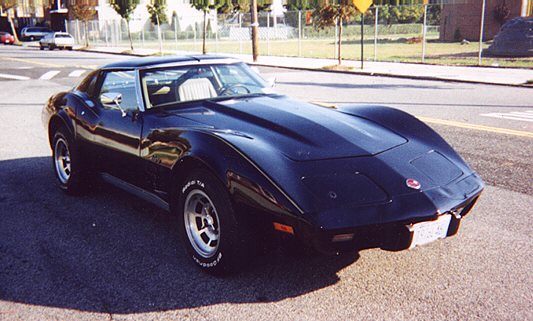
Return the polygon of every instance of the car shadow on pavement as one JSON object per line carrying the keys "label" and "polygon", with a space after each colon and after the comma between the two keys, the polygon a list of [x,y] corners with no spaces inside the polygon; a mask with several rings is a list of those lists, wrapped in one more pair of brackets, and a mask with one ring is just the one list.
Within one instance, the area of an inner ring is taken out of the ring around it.
{"label": "car shadow on pavement", "polygon": [[252,266],[240,274],[224,278],[217,278],[204,274],[191,264],[176,232],[174,219],[165,212],[126,193],[106,185],[99,186],[97,191],[78,197],[69,196],[59,191],[52,173],[50,156],[0,161],[0,300],[36,305],[106,313],[136,313],[190,308],[225,303],[273,302],[302,295],[334,284],[339,281],[337,273],[357,260],[359,255],[333,256],[292,257],[277,250],[259,255]]}

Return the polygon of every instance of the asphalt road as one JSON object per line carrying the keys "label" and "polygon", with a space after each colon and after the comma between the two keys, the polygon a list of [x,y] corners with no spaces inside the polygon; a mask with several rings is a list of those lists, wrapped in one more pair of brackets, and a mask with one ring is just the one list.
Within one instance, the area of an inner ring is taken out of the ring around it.
{"label": "asphalt road", "polygon": [[[189,261],[176,233],[173,219],[157,208],[110,186],[104,186],[83,197],[69,197],[58,190],[52,174],[50,152],[40,118],[41,107],[51,94],[72,87],[80,78],[77,70],[85,70],[84,75],[96,66],[123,58],[118,56],[72,52],[44,51],[0,45],[0,320],[83,320],[250,319],[273,320],[409,319],[432,320],[438,319],[533,320],[533,248],[532,244],[533,190],[533,123],[526,117],[533,108],[531,89],[384,78],[263,68],[262,72],[277,76],[277,91],[303,99],[337,104],[360,103],[383,103],[408,111],[424,119],[448,140],[481,175],[488,184],[478,204],[465,220],[457,236],[408,251],[365,250],[354,256],[322,257],[294,257],[277,250],[261,254],[245,273],[227,278],[214,278],[200,273]],[[486,116],[482,114],[507,114],[496,116]]]}

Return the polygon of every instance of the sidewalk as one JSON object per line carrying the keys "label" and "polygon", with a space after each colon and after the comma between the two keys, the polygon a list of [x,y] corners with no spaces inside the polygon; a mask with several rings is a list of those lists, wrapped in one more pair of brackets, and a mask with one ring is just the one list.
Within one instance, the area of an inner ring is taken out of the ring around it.
{"label": "sidewalk", "polygon": [[[502,68],[496,67],[479,67],[449,66],[407,63],[380,62],[364,61],[364,69],[360,69],[360,61],[343,61],[343,65],[353,69],[342,72],[366,75],[383,76],[406,78],[436,80],[503,85],[522,86],[533,86],[533,69]],[[337,65],[337,60],[294,57],[262,56],[254,63],[251,55],[225,54],[220,55],[235,57],[253,65],[315,70],[328,66]],[[86,51],[117,54],[125,54],[126,48],[112,47],[96,47],[82,50]],[[138,56],[144,56],[157,55],[159,50],[139,48],[129,55]],[[165,51],[165,54],[190,55],[197,55],[201,53],[185,51]]]}

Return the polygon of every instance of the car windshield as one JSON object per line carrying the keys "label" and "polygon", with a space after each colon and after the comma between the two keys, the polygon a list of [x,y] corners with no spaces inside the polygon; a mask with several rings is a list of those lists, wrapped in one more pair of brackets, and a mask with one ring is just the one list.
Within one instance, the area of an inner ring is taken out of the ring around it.
{"label": "car windshield", "polygon": [[148,108],[196,100],[237,97],[260,94],[265,94],[273,91],[267,86],[264,80],[253,71],[245,63],[236,63],[234,64],[223,64],[203,65],[181,66],[161,68],[146,71],[141,74],[141,81],[145,95],[146,104]]}
{"label": "car windshield", "polygon": [[58,38],[70,38],[72,37],[68,34],[56,34],[55,37]]}

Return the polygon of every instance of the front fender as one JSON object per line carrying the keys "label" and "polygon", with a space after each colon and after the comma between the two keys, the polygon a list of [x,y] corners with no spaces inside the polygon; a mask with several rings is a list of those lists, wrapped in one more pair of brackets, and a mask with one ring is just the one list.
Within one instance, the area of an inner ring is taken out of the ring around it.
{"label": "front fender", "polygon": [[186,177],[192,168],[199,167],[208,169],[212,173],[224,184],[235,202],[244,202],[253,207],[258,207],[273,214],[298,215],[301,211],[298,206],[268,174],[240,150],[223,137],[225,134],[219,135],[204,129],[197,129],[190,130],[166,129],[159,129],[147,136],[141,151],[141,156],[151,162],[156,162],[170,171],[171,175],[163,174],[163,179],[168,190],[172,190],[172,186]]}
{"label": "front fender", "polygon": [[391,130],[411,141],[422,143],[432,148],[438,149],[449,157],[464,164],[464,161],[442,137],[430,127],[415,117],[403,111],[386,106],[372,105],[347,105],[338,107],[338,111],[343,113],[370,120]]}

